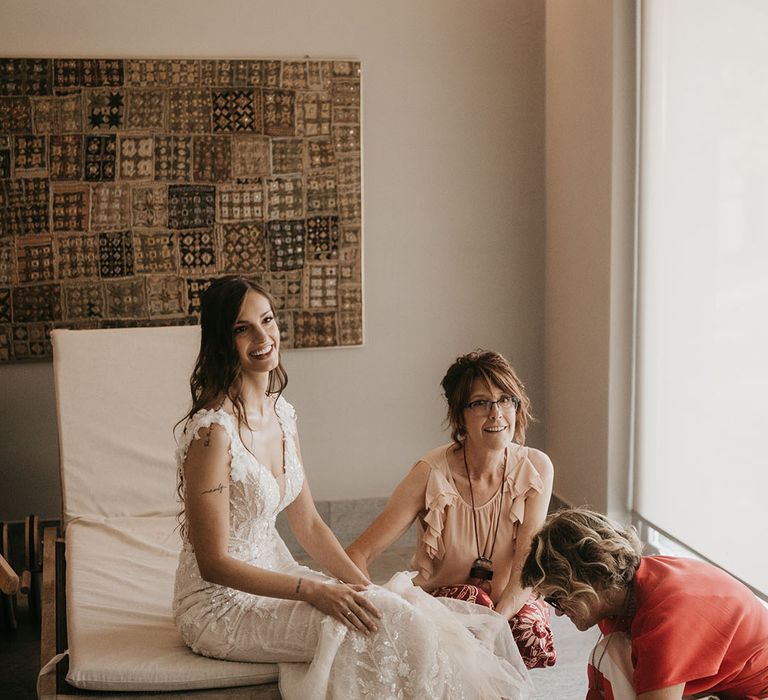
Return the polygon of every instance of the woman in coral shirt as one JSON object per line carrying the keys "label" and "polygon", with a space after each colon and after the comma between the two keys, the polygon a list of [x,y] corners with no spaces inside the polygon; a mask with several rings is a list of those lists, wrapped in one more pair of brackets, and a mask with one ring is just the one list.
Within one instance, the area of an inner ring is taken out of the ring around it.
{"label": "woman in coral shirt", "polygon": [[562,511],[549,517],[541,531],[534,538],[522,574],[522,585],[536,588],[559,614],[566,614],[580,631],[598,624],[604,636],[591,654],[589,668],[590,693],[587,698],[670,700],[716,693],[722,698],[756,700],[768,697],[768,610],[746,586],[711,564],[683,558],[641,555],[641,545],[633,529],[617,527],[602,515],[582,508]]}

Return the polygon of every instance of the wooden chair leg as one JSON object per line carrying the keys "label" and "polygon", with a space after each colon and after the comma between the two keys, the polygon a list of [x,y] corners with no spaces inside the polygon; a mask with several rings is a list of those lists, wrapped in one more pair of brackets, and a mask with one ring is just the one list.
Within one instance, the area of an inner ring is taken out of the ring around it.
{"label": "wooden chair leg", "polygon": [[[41,621],[41,667],[50,661],[57,653],[57,560],[56,556],[57,542],[57,529],[53,527],[46,527],[43,534],[42,598]],[[55,696],[57,689],[56,672],[42,676],[39,682],[40,697]]]}
{"label": "wooden chair leg", "polygon": [[24,591],[28,597],[29,608],[36,621],[40,621],[42,574],[42,556],[41,545],[42,539],[40,530],[39,517],[35,515],[29,515],[25,520],[25,574],[29,572],[28,577],[25,575],[25,587]]}
{"label": "wooden chair leg", "polygon": [[16,615],[16,595],[19,588],[19,578],[10,565],[9,527],[8,523],[3,523],[0,541],[0,606],[2,610],[3,627],[10,632],[15,632],[18,625]]}

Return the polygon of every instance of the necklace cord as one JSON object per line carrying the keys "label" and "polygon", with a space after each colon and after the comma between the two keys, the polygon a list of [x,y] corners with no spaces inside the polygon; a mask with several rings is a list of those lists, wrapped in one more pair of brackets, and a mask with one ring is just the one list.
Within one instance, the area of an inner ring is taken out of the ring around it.
{"label": "necklace cord", "polygon": [[503,501],[506,482],[507,461],[508,453],[507,448],[505,448],[504,455],[504,467],[502,477],[500,502],[490,552],[487,558],[480,552],[479,533],[476,518],[476,511],[472,483],[469,471],[466,453],[466,444],[463,447],[463,459],[469,486],[473,520],[473,527],[475,536],[478,559],[485,558],[492,561],[494,551],[501,518]]}

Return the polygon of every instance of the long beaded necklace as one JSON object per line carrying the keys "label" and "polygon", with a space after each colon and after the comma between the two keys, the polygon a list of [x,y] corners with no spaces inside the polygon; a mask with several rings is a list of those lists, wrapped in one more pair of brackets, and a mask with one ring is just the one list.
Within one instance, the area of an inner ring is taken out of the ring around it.
{"label": "long beaded necklace", "polygon": [[484,550],[481,552],[477,519],[472,483],[467,462],[466,445],[463,445],[463,459],[467,478],[469,486],[473,520],[473,527],[476,544],[477,556],[470,569],[468,583],[476,586],[487,593],[491,593],[491,582],[494,574],[492,558],[496,543],[503,507],[504,491],[506,483],[507,459],[507,451],[505,447],[500,500],[497,516],[489,553],[486,557]]}

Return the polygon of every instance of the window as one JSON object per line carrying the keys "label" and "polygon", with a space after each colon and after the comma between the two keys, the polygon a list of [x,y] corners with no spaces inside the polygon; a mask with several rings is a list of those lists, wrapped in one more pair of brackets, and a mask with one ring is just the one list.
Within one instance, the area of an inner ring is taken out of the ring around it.
{"label": "window", "polygon": [[636,438],[633,507],[641,518],[727,570],[763,594],[768,594],[768,201],[768,11],[768,4],[760,0],[645,0],[642,8]]}

